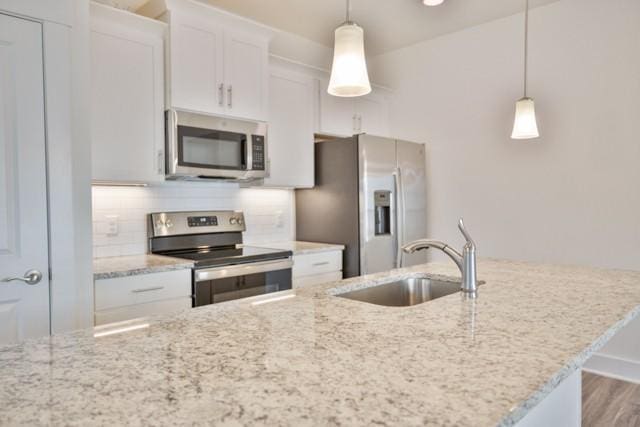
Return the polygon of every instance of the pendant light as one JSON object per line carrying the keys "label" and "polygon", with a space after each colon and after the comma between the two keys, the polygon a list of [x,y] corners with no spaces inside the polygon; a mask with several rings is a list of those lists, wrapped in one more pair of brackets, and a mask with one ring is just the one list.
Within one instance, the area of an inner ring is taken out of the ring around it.
{"label": "pendant light", "polygon": [[334,54],[331,75],[327,92],[331,95],[342,97],[355,97],[365,95],[371,92],[371,86],[369,80],[364,50],[364,36],[363,29],[355,23],[350,20],[350,1],[347,0],[346,21],[339,27],[335,31],[335,35]]}
{"label": "pendant light", "polygon": [[529,1],[526,0],[525,17],[524,53],[524,96],[516,102],[516,109],[513,129],[511,139],[531,139],[539,137],[535,112],[535,107],[534,100],[527,96],[527,77],[528,43],[528,21]]}

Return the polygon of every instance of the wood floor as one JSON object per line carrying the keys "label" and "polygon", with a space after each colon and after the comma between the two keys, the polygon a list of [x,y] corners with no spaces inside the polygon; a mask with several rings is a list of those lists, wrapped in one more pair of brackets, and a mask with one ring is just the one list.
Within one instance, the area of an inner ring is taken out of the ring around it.
{"label": "wood floor", "polygon": [[583,372],[582,377],[582,427],[640,427],[640,384],[631,383]]}

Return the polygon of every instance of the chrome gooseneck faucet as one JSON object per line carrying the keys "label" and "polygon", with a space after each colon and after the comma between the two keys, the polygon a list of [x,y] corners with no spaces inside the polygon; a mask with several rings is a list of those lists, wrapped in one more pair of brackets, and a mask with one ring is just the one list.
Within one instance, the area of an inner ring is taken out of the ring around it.
{"label": "chrome gooseneck faucet", "polygon": [[458,224],[458,228],[465,238],[466,242],[463,248],[462,254],[445,243],[439,241],[427,239],[420,239],[407,244],[402,248],[404,252],[409,253],[429,248],[435,248],[440,250],[449,256],[456,264],[460,270],[462,275],[462,283],[461,290],[473,299],[477,294],[476,257],[476,247],[473,240],[467,231],[461,218]]}

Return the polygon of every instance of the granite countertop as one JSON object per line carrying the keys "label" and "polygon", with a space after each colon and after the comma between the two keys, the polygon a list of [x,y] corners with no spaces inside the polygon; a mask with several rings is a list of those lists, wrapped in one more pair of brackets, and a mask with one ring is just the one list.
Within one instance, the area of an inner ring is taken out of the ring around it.
{"label": "granite countertop", "polygon": [[131,276],[152,273],[192,268],[193,262],[182,259],[156,255],[135,255],[128,256],[97,258],[93,260],[93,264],[94,280]]}
{"label": "granite countertop", "polygon": [[255,245],[251,246],[257,246],[278,249],[288,250],[293,252],[293,255],[300,255],[332,251],[340,250],[344,250],[344,245],[338,244],[333,244],[299,241],[287,241],[285,242],[278,242]]}
{"label": "granite countertop", "polygon": [[339,291],[373,285],[393,278],[426,274],[457,275],[453,263],[425,265],[290,291],[258,305],[251,299],[191,309],[168,317],[149,319],[130,332],[94,338],[91,330],[59,335],[0,349],[0,424],[122,425],[127,424],[184,425],[220,424],[231,425],[370,425],[509,426],[518,420],[607,341],[614,333],[640,313],[640,273],[554,266],[481,259],[478,264],[478,278],[484,281],[477,300],[465,300],[458,293],[415,306],[400,308],[376,306],[330,295]]}

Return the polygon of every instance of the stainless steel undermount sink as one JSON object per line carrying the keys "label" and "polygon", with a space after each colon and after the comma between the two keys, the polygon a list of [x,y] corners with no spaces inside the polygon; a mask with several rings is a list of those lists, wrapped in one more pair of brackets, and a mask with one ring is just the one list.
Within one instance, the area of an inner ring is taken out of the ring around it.
{"label": "stainless steel undermount sink", "polygon": [[416,305],[461,291],[461,282],[443,280],[425,277],[415,277],[384,283],[379,285],[338,294],[336,296],[349,299],[378,305],[396,307],[403,307]]}

